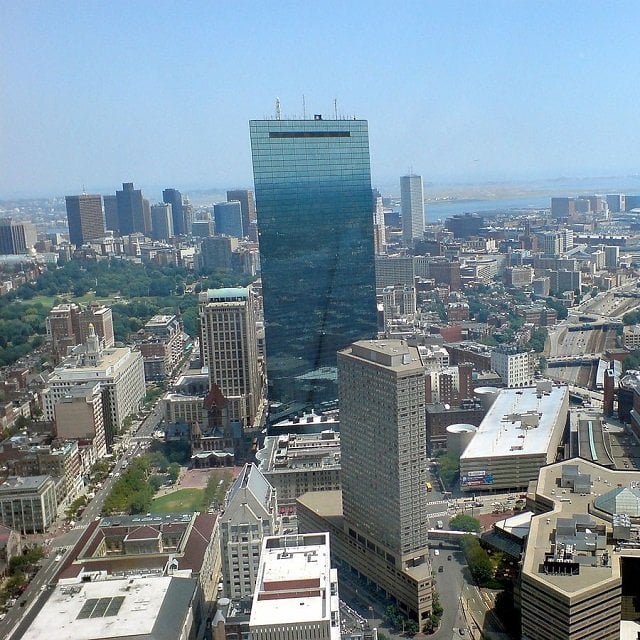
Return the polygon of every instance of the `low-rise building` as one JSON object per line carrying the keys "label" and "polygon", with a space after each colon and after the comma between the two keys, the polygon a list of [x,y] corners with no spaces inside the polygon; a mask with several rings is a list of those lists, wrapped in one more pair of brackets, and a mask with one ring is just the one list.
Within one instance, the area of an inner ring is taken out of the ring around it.
{"label": "low-rise building", "polygon": [[502,345],[495,348],[491,355],[491,367],[501,378],[504,384],[508,387],[524,387],[532,384],[534,379],[535,361],[534,353],[527,351],[521,352],[515,347],[509,345],[505,346]]}
{"label": "low-rise building", "polygon": [[143,638],[147,640],[189,640],[198,636],[204,623],[205,613],[197,582],[192,578],[161,576],[139,576],[115,579],[95,579],[88,581],[74,581],[56,586],[23,635],[22,640],[112,640],[116,638]]}
{"label": "low-rise building", "polygon": [[184,356],[185,337],[180,319],[174,315],[155,315],[145,324],[144,331],[145,335],[143,340],[138,345],[144,361],[145,380],[165,380],[170,377]]}
{"label": "low-rise building", "polygon": [[331,567],[329,533],[315,533],[313,534],[264,538],[249,626],[251,640],[289,640],[294,637],[310,640],[340,640],[341,634],[337,570]]}
{"label": "low-rise building", "polygon": [[212,603],[217,598],[221,564],[219,531],[217,514],[187,513],[123,515],[104,518],[92,523],[79,541],[58,577],[61,582],[88,581],[107,576],[124,576],[173,574],[196,579],[203,599],[207,603]]}
{"label": "low-rise building", "polygon": [[90,382],[101,384],[105,438],[107,449],[111,449],[115,436],[122,428],[125,418],[139,410],[146,393],[143,362],[141,354],[126,347],[116,348],[104,348],[92,327],[86,343],[75,348],[73,353],[62,361],[54,370],[47,380],[47,385],[42,394],[43,419],[51,421],[55,419],[55,405],[69,395],[71,389],[79,385],[84,387]]}
{"label": "low-rise building", "polygon": [[537,478],[540,468],[555,461],[558,457],[567,423],[569,404],[569,395],[567,386],[555,385],[543,380],[535,387],[501,390],[479,426],[475,435],[460,457],[460,473],[462,491],[473,492],[503,489],[510,490],[521,490],[527,487],[529,482]]}
{"label": "low-rise building", "polygon": [[49,476],[33,476],[25,477],[9,476],[0,486],[0,523],[23,534],[44,533],[57,517],[57,499],[56,482]]}
{"label": "low-rise building", "polygon": [[594,640],[614,638],[636,638],[640,630],[637,591],[637,571],[640,546],[640,473],[633,471],[614,471],[581,459],[571,459],[544,467],[527,492],[527,502],[536,515],[532,518],[523,556],[519,599],[522,612],[522,640],[545,640],[552,637],[567,640]]}
{"label": "low-rise building", "polygon": [[296,499],[308,491],[333,491],[341,488],[341,479],[340,434],[332,430],[326,430],[316,434],[284,434],[265,438],[264,448],[257,452],[260,470],[277,492],[279,508],[281,512],[289,512],[295,509]]}

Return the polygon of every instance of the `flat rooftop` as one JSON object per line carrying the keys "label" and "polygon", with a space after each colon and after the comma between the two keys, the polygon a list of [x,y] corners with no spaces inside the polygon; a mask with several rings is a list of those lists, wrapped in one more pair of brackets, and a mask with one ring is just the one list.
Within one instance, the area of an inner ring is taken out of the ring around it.
{"label": "flat rooftop", "polygon": [[331,430],[327,430],[319,433],[299,435],[295,434],[286,434],[279,436],[268,436],[265,440],[264,448],[257,452],[257,457],[260,462],[260,470],[264,473],[283,473],[293,471],[307,471],[316,469],[327,470],[331,468],[340,468],[340,434]]}
{"label": "flat rooftop", "polygon": [[[640,543],[623,547],[613,545],[609,534],[602,548],[597,553],[597,562],[581,563],[578,574],[567,575],[546,573],[541,570],[546,555],[550,553],[552,541],[556,539],[558,524],[573,518],[589,518],[593,524],[592,530],[599,526],[604,526],[610,535],[613,529],[611,518],[594,507],[595,499],[618,488],[639,486],[640,482],[640,472],[614,471],[580,458],[575,458],[541,468],[538,481],[535,486],[535,502],[548,504],[550,510],[532,518],[522,566],[523,573],[549,585],[568,596],[581,594],[596,586],[603,587],[606,581],[621,578],[620,557],[626,555],[640,558]],[[569,488],[561,488],[559,483],[565,466],[577,466],[579,474],[591,476],[591,492],[574,492]],[[603,557],[605,551],[609,559],[605,564]],[[578,558],[585,555],[578,550]]]}
{"label": "flat rooftop", "polygon": [[87,582],[58,586],[54,589],[21,640],[96,640],[134,637],[138,640],[168,640],[179,637],[196,589],[196,580],[167,577],[147,577]]}
{"label": "flat rooftop", "polygon": [[250,627],[279,623],[312,622],[330,620],[331,611],[328,603],[331,571],[329,549],[329,534],[321,533],[265,539],[260,560],[260,567],[254,596],[250,622]]}
{"label": "flat rooftop", "polygon": [[479,426],[477,432],[461,456],[461,462],[482,458],[547,455],[553,434],[561,421],[563,429],[566,416],[560,415],[568,397],[568,386],[554,385],[550,392],[539,393],[535,387],[518,388],[501,390],[496,399]]}

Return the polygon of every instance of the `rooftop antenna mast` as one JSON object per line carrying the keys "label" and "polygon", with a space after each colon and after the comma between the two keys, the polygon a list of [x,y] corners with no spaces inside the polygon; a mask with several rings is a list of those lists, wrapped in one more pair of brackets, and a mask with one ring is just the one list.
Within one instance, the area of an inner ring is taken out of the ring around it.
{"label": "rooftop antenna mast", "polygon": [[280,100],[277,96],[275,102],[275,110],[276,120],[280,120],[281,118],[281,111]]}
{"label": "rooftop antenna mast", "polygon": [[305,96],[306,95],[302,94],[302,98],[303,114],[303,119],[306,119],[306,107]]}
{"label": "rooftop antenna mast", "polygon": [[339,119],[338,118],[337,105],[337,100],[338,99],[334,98],[334,112],[335,120]]}

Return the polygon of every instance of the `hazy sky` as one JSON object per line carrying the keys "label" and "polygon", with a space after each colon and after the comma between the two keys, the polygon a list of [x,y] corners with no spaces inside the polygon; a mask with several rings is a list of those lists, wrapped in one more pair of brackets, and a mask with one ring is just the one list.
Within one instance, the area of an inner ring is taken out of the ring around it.
{"label": "hazy sky", "polygon": [[275,96],[279,96],[284,116],[301,116],[304,93],[307,112],[332,116],[336,98],[339,113],[369,119],[373,183],[392,184],[410,168],[429,180],[470,182],[564,176],[624,175],[637,172],[640,164],[640,60],[637,35],[640,19],[640,3],[616,1],[411,2],[339,1],[215,1],[197,2],[129,1],[0,0],[0,196],[77,193],[81,190],[112,192],[125,180],[152,191],[168,185],[183,189],[252,185],[248,119],[274,115]]}

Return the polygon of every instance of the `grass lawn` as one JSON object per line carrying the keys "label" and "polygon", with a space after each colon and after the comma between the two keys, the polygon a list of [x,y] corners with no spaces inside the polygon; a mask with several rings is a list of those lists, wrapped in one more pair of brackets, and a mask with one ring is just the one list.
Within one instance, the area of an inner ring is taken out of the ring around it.
{"label": "grass lawn", "polygon": [[151,512],[156,513],[187,512],[200,511],[202,507],[202,502],[204,495],[204,489],[192,488],[179,490],[153,500]]}

